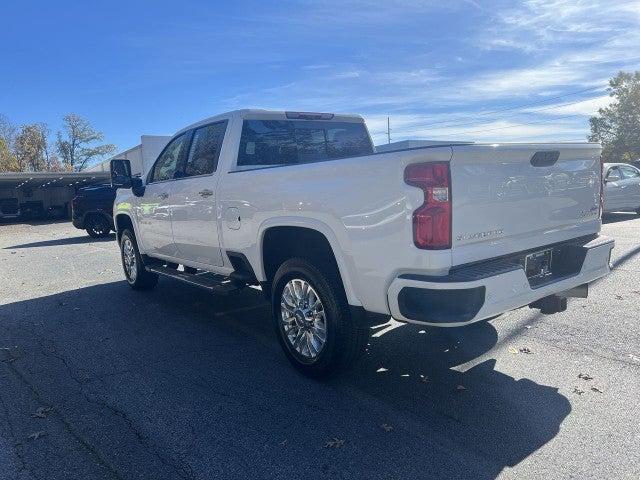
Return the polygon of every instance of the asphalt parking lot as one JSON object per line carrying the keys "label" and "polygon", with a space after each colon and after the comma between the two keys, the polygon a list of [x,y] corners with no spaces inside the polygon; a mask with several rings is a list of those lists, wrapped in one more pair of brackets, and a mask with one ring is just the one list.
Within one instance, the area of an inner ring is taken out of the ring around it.
{"label": "asphalt parking lot", "polygon": [[354,371],[323,384],[303,377],[290,368],[272,332],[268,307],[259,292],[250,288],[232,297],[213,297],[209,293],[163,278],[152,292],[133,292],[124,282],[114,237],[98,242],[67,223],[0,225],[0,479],[44,479],[379,478],[640,478],[640,217],[622,214],[611,217],[602,229],[618,242],[613,256],[614,272],[592,288],[588,299],[573,300],[567,312],[547,317],[526,308],[465,329],[439,330],[392,323],[377,328],[367,352]]}

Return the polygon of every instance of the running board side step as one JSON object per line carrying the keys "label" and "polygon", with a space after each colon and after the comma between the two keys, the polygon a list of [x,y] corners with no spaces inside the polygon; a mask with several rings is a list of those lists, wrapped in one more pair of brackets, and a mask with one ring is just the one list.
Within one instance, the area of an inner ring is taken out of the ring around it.
{"label": "running board side step", "polygon": [[216,294],[227,295],[241,290],[227,277],[208,272],[190,273],[186,273],[167,266],[159,265],[152,265],[144,267],[147,271],[182,281],[208,290]]}

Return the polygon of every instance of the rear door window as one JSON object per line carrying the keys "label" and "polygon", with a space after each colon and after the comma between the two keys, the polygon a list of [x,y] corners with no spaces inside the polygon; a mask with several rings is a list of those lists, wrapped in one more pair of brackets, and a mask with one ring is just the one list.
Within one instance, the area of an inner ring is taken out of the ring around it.
{"label": "rear door window", "polygon": [[216,171],[221,148],[227,125],[227,120],[204,126],[196,129],[194,133],[184,171],[185,176],[194,176],[211,174]]}
{"label": "rear door window", "polygon": [[372,154],[373,148],[364,123],[321,121],[304,121],[244,120],[237,163],[238,167],[290,165],[323,161],[333,159]]}
{"label": "rear door window", "polygon": [[639,172],[636,168],[629,166],[620,166],[619,169],[621,170],[624,179],[636,179],[640,177],[640,170]]}

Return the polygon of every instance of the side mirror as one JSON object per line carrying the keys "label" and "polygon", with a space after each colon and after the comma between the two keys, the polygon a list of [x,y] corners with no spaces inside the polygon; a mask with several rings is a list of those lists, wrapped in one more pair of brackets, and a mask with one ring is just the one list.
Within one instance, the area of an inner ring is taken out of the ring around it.
{"label": "side mirror", "polygon": [[134,176],[136,177],[132,177],[130,182],[131,184],[132,193],[136,196],[141,198],[144,194],[145,189],[144,184],[140,176]]}
{"label": "side mirror", "polygon": [[111,186],[117,188],[131,188],[132,184],[131,165],[129,160],[123,159],[113,159],[110,163]]}

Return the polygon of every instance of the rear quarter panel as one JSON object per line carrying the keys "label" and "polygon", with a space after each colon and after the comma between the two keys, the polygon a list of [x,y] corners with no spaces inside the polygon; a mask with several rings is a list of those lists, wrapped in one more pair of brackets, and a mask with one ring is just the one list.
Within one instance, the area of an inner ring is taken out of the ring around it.
{"label": "rear quarter panel", "polygon": [[[422,251],[413,246],[412,213],[424,200],[421,190],[404,184],[404,169],[406,165],[420,161],[448,161],[452,155],[450,146],[411,151],[394,152],[314,163],[226,173],[220,184],[218,196],[222,215],[220,232],[223,248],[242,252],[247,256],[260,280],[264,280],[261,240],[267,228],[279,225],[296,225],[315,229],[325,234],[333,248],[345,285],[349,301],[353,305],[362,305],[370,311],[388,313],[387,288],[395,274],[419,271],[446,272],[452,263],[450,251]],[[231,208],[242,217],[240,229],[233,229],[226,223],[225,212]]]}

